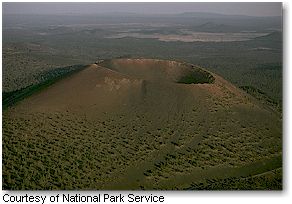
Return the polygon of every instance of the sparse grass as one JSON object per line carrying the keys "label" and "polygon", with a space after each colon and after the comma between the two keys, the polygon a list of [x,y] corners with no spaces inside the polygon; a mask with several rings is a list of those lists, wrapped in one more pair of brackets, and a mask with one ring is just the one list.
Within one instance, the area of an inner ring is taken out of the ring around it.
{"label": "sparse grass", "polygon": [[281,105],[282,100],[279,101],[279,102],[273,99],[267,95],[267,94],[260,90],[252,86],[240,86],[239,88],[243,89],[245,91],[254,97],[262,102],[262,103],[267,105],[273,108],[281,113],[282,111],[282,103]]}
{"label": "sparse grass", "polygon": [[[125,184],[135,178],[140,178],[139,185],[147,189],[161,189],[155,184],[179,175],[187,175],[197,168],[205,169],[224,165],[232,168],[245,165],[278,154],[281,149],[281,138],[269,133],[263,126],[268,126],[273,129],[270,124],[264,125],[266,121],[262,121],[263,128],[256,127],[252,128],[242,127],[240,123],[231,123],[223,120],[217,121],[213,120],[215,116],[206,117],[206,110],[198,109],[194,112],[191,106],[189,110],[184,114],[168,116],[168,120],[163,123],[151,120],[155,114],[151,113],[141,117],[141,113],[137,112],[137,120],[134,120],[125,113],[112,114],[94,121],[69,113],[43,113],[36,114],[18,113],[14,118],[15,112],[4,113],[3,120],[3,189],[97,189],[114,188],[116,182],[127,179],[126,183],[122,182],[128,188],[138,189],[136,185]],[[227,118],[232,121],[238,119],[244,120],[244,114],[234,118],[231,113]],[[202,121],[208,126],[201,126]],[[221,113],[215,113],[219,118]],[[133,176],[132,172],[138,175]],[[233,131],[238,129],[238,133]],[[265,135],[264,140],[261,135]]]}
{"label": "sparse grass", "polygon": [[282,168],[281,168],[274,170],[258,175],[246,177],[236,178],[237,177],[222,179],[217,179],[207,180],[203,182],[197,183],[193,183],[190,188],[186,188],[186,190],[282,190]]}

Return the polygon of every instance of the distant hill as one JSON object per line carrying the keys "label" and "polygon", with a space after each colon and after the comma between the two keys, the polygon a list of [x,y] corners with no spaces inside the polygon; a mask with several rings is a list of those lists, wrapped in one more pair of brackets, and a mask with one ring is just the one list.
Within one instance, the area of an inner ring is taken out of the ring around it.
{"label": "distant hill", "polygon": [[203,13],[197,12],[193,13],[171,14],[151,14],[153,15],[136,13],[105,13],[82,15],[82,16],[66,14],[67,15],[24,15],[18,14],[12,15],[3,15],[3,27],[16,26],[24,26],[28,27],[37,25],[43,27],[55,25],[98,24],[110,24],[133,23],[149,24],[155,23],[179,26],[183,25],[192,27],[201,26],[205,24],[213,23],[217,25],[217,26],[210,28],[206,28],[204,30],[214,32],[217,28],[221,32],[237,32],[242,30],[263,31],[272,28],[281,29],[280,24],[281,26],[282,18],[277,16],[273,17],[259,17],[235,15],[228,15],[209,13]]}
{"label": "distant hill", "polygon": [[183,12],[185,13],[177,14],[177,16],[183,17],[187,17],[204,18],[234,18],[232,19],[236,18],[247,19],[253,18],[257,18],[253,16],[241,15],[231,15],[215,13],[203,12]]}
{"label": "distant hill", "polygon": [[243,29],[235,26],[234,26],[223,24],[219,24],[212,22],[207,22],[197,26],[193,27],[193,30],[197,31],[210,32],[238,32]]}

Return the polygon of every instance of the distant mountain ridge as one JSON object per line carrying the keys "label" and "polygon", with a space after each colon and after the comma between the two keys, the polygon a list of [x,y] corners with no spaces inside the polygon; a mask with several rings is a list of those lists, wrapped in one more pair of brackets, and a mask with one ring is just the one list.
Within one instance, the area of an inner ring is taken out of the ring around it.
{"label": "distant mountain ridge", "polygon": [[275,18],[273,17],[277,18],[282,16],[254,16],[244,15],[226,14],[215,13],[207,12],[185,12],[183,13],[177,14],[178,16],[191,17],[201,17],[208,18],[247,18],[245,19],[252,18]]}
{"label": "distant mountain ridge", "polygon": [[242,29],[238,27],[233,25],[220,24],[209,21],[209,22],[201,24],[201,25],[194,27],[194,30],[198,31],[211,32],[237,32],[241,30]]}

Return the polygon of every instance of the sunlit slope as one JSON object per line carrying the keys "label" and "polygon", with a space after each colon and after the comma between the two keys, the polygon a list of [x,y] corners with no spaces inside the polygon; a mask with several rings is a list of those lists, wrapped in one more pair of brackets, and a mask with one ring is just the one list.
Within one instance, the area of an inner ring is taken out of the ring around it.
{"label": "sunlit slope", "polygon": [[[262,105],[257,101],[218,76],[189,64],[171,61],[144,59],[115,59],[92,65],[73,75],[56,83],[45,90],[26,99],[3,113],[3,189],[182,189],[213,188],[203,182],[219,183],[223,179],[239,179],[269,172],[281,168],[282,139],[281,118],[276,112]],[[265,188],[262,181],[254,184],[255,188]]]}

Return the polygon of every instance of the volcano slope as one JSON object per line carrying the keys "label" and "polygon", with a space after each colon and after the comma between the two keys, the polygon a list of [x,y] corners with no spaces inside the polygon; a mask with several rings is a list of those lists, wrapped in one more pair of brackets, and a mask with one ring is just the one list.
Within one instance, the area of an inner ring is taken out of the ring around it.
{"label": "volcano slope", "polygon": [[193,65],[181,62],[149,59],[114,59],[91,65],[81,71],[59,81],[44,90],[25,99],[14,106],[3,111],[3,189],[210,189],[282,189],[282,123],[280,115],[218,76]]}

